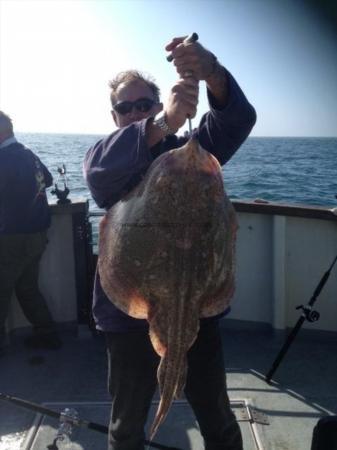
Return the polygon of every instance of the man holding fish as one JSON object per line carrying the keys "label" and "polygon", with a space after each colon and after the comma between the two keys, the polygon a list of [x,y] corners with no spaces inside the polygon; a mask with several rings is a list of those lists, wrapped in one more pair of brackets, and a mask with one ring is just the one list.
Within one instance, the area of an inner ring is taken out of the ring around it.
{"label": "man holding fish", "polygon": [[[96,273],[93,306],[93,314],[97,329],[105,334],[108,352],[109,374],[109,389],[112,399],[112,407],[109,431],[109,450],[139,450],[144,448],[145,438],[144,427],[157,383],[157,371],[161,356],[165,355],[166,349],[156,334],[150,327],[153,314],[149,305],[154,300],[145,296],[146,286],[135,293],[130,290],[130,306],[122,291],[127,292],[126,286],[120,286],[120,292],[110,288],[105,268],[110,269],[115,255],[108,255],[108,263],[103,256],[111,216],[115,220],[119,207],[128,213],[128,204],[137,205],[130,214],[142,204],[142,195],[146,205],[146,193],[142,187],[153,167],[169,151],[186,144],[187,139],[176,135],[188,118],[195,117],[198,101],[199,81],[205,81],[210,109],[202,118],[193,135],[202,149],[213,155],[211,165],[225,164],[237,150],[249,134],[256,120],[255,111],[232,76],[218,61],[216,57],[199,43],[180,37],[172,40],[166,47],[180,77],[171,89],[168,101],[164,106],[160,101],[160,90],[152,79],[136,71],[121,72],[110,82],[111,92],[112,116],[118,130],[96,143],[87,153],[84,164],[84,173],[91,193],[98,206],[110,211],[103,220],[101,226],[99,268]],[[198,328],[187,354],[187,372],[184,392],[196,416],[207,450],[225,449],[239,450],[243,448],[241,433],[228,399],[219,321],[229,310],[228,305],[224,303],[222,313],[218,314],[218,306],[212,309],[212,305],[204,306],[197,318]],[[135,273],[144,271],[148,281],[156,275],[146,272],[146,257],[144,261],[134,259]],[[178,250],[188,251],[192,244],[187,239],[177,243]],[[167,412],[167,408],[152,430],[151,438]],[[187,208],[191,205],[181,204],[177,208]],[[165,259],[165,251],[159,256]],[[231,288],[227,300],[232,294]]]}

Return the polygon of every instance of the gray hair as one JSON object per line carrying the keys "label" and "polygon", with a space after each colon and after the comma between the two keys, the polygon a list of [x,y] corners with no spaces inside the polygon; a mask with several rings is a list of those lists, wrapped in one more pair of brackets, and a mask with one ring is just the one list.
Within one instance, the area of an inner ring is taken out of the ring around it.
{"label": "gray hair", "polygon": [[160,99],[160,90],[155,81],[153,77],[136,70],[126,70],[128,71],[123,71],[117,74],[113,79],[109,81],[109,87],[111,88],[110,99],[112,106],[113,106],[116,100],[116,93],[119,86],[123,83],[127,84],[131,83],[135,81],[141,81],[145,83],[149,87],[152,92],[154,96],[154,100],[159,103]]}
{"label": "gray hair", "polygon": [[11,118],[2,111],[0,111],[0,131],[1,133],[8,132],[13,133],[13,126]]}

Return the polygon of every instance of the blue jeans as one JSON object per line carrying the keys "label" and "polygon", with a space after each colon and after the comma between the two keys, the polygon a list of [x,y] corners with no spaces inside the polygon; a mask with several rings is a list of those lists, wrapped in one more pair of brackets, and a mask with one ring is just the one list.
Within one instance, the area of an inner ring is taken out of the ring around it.
{"label": "blue jeans", "polygon": [[[112,407],[109,428],[109,450],[144,450],[144,428],[151,403],[157,384],[156,372],[160,358],[153,350],[147,331],[128,333],[105,333],[108,352],[108,364],[109,370],[108,381],[109,391],[112,398]],[[206,450],[243,450],[241,432],[235,417],[231,410],[227,391],[221,337],[218,322],[209,322],[201,325],[198,337],[188,353],[188,372],[185,390],[186,397],[194,412],[204,439]]]}

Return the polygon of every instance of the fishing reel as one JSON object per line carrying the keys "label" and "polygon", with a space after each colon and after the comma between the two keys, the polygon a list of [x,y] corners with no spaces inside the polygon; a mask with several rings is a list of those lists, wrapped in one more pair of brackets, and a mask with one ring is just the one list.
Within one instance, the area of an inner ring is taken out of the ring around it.
{"label": "fishing reel", "polygon": [[307,321],[311,322],[315,322],[319,320],[320,316],[320,314],[318,311],[314,310],[312,310],[311,306],[305,305],[300,305],[296,307],[297,310],[301,309],[303,311],[303,315]]}
{"label": "fishing reel", "polygon": [[79,424],[79,414],[75,409],[71,408],[66,408],[60,413],[59,426],[56,436],[52,444],[48,445],[47,448],[49,450],[60,450],[56,443],[59,441],[67,445],[70,441],[70,437],[74,430],[74,426]]}
{"label": "fishing reel", "polygon": [[[71,203],[71,200],[67,198],[68,195],[70,191],[67,185],[66,167],[63,163],[62,167],[58,167],[57,170],[59,175],[57,181],[54,186],[56,187],[51,191],[51,194],[56,196],[58,200],[57,203],[60,204],[66,204]],[[60,182],[64,183],[63,184],[64,189],[59,189],[58,184]]]}

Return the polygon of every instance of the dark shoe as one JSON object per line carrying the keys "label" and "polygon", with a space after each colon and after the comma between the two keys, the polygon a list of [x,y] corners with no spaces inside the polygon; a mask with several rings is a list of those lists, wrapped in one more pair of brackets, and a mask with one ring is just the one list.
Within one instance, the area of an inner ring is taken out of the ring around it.
{"label": "dark shoe", "polygon": [[24,343],[27,347],[35,349],[44,349],[57,350],[61,348],[63,344],[59,337],[58,337],[57,333],[53,332],[52,333],[40,334],[35,334],[26,338],[24,341]]}

